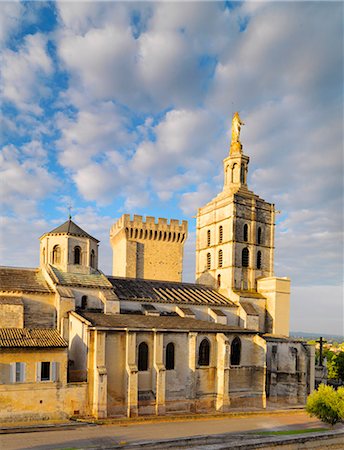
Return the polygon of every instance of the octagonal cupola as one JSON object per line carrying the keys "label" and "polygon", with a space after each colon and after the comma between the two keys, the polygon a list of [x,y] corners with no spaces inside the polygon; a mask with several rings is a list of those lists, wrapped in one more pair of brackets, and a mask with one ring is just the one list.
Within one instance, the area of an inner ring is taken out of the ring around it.
{"label": "octagonal cupola", "polygon": [[40,265],[43,266],[49,264],[65,272],[84,273],[91,273],[98,269],[98,247],[99,241],[90,235],[69,218],[66,222],[49,232],[40,237]]}

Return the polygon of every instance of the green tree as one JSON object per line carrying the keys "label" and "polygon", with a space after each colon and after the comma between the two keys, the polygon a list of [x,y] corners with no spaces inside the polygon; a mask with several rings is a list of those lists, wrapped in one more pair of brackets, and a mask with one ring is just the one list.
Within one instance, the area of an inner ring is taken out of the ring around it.
{"label": "green tree", "polygon": [[339,388],[337,392],[330,386],[321,384],[318,389],[309,395],[307,399],[306,410],[311,416],[315,416],[325,423],[327,423],[332,426],[343,419],[344,419],[344,407],[343,403],[344,397],[344,388]]}
{"label": "green tree", "polygon": [[340,352],[332,355],[331,359],[328,360],[327,364],[328,374],[328,378],[331,379],[340,380],[344,381],[344,352]]}

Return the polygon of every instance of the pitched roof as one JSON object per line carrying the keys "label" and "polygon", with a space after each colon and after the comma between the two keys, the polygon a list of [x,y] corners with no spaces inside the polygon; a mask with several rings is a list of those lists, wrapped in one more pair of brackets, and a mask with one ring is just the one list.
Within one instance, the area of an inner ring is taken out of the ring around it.
{"label": "pitched roof", "polygon": [[204,304],[216,306],[225,306],[230,307],[235,306],[234,303],[213,289],[207,286],[199,284],[175,282],[169,282],[149,280],[122,278],[108,276],[109,281],[112,283],[114,291],[118,298],[122,300],[129,300],[150,302],[169,303],[177,304],[200,305]]}
{"label": "pitched roof", "polygon": [[252,333],[257,334],[257,332],[251,330],[243,329],[239,327],[231,326],[189,318],[183,318],[179,316],[157,316],[134,314],[108,314],[88,312],[80,312],[79,314],[91,323],[94,327],[114,329],[134,329],[138,330],[147,329],[153,329],[177,331],[187,332],[191,331],[208,332],[233,332]]}
{"label": "pitched roof", "polygon": [[44,234],[43,236],[47,234],[64,234],[76,236],[86,237],[94,240],[98,242],[100,242],[98,240],[90,235],[85,231],[82,229],[70,219],[69,219],[61,225],[49,232]]}
{"label": "pitched roof", "polygon": [[27,292],[50,293],[52,292],[45,280],[42,273],[39,269],[24,268],[20,268],[0,267],[0,291],[17,292]]}
{"label": "pitched roof", "polygon": [[259,316],[259,314],[255,307],[252,303],[244,301],[241,301],[240,304],[243,308],[245,311],[247,315],[258,316]]}
{"label": "pitched roof", "polygon": [[101,288],[111,288],[112,286],[108,280],[101,272],[97,271],[94,273],[88,274],[63,272],[52,266],[48,266],[53,274],[56,281],[59,285],[76,286],[92,287]]}
{"label": "pitched roof", "polygon": [[56,329],[39,329],[17,328],[0,328],[0,348],[19,348],[23,347],[28,348],[28,347],[35,348],[64,348],[68,346],[67,342],[62,338]]}

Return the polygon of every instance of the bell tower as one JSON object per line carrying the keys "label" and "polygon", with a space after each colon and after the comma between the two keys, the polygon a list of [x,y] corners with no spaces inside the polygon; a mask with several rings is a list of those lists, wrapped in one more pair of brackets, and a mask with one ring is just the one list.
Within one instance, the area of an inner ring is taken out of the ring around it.
{"label": "bell tower", "polygon": [[274,228],[275,212],[274,205],[266,202],[247,188],[247,178],[249,157],[244,154],[240,136],[242,122],[238,113],[233,114],[232,125],[232,136],[229,154],[224,160],[224,190],[206,205],[198,210],[197,219],[196,260],[196,278],[198,282],[205,283],[217,288],[226,295],[236,292],[257,291],[257,278],[273,276],[274,238]]}
{"label": "bell tower", "polygon": [[98,267],[98,247],[99,241],[90,235],[71,220],[71,216],[67,221],[58,227],[40,237],[40,266],[51,265],[64,272],[90,274],[97,271]]}

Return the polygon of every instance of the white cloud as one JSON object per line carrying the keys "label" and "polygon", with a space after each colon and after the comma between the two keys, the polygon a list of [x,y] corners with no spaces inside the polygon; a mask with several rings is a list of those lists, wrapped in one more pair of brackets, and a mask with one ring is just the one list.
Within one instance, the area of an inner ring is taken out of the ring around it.
{"label": "white cloud", "polygon": [[24,7],[22,3],[18,1],[12,1],[8,2],[4,1],[5,2],[1,2],[0,15],[0,43],[6,43],[14,33],[20,27],[22,16],[24,11]]}
{"label": "white cloud", "polygon": [[56,188],[58,184],[55,178],[44,165],[46,153],[37,142],[32,142],[18,149],[12,145],[5,146],[0,153],[1,176],[0,177],[1,181],[0,188],[2,205],[21,215],[35,215],[36,211],[36,203],[44,198]]}
{"label": "white cloud", "polygon": [[38,33],[34,35],[27,35],[18,51],[14,51],[7,49],[3,52],[2,63],[2,75],[1,86],[2,94],[4,99],[13,103],[17,108],[37,114],[41,114],[42,110],[39,105],[40,99],[47,96],[50,92],[44,81],[45,77],[51,74],[53,68],[51,60],[47,53],[46,46],[47,40],[44,35]]}

